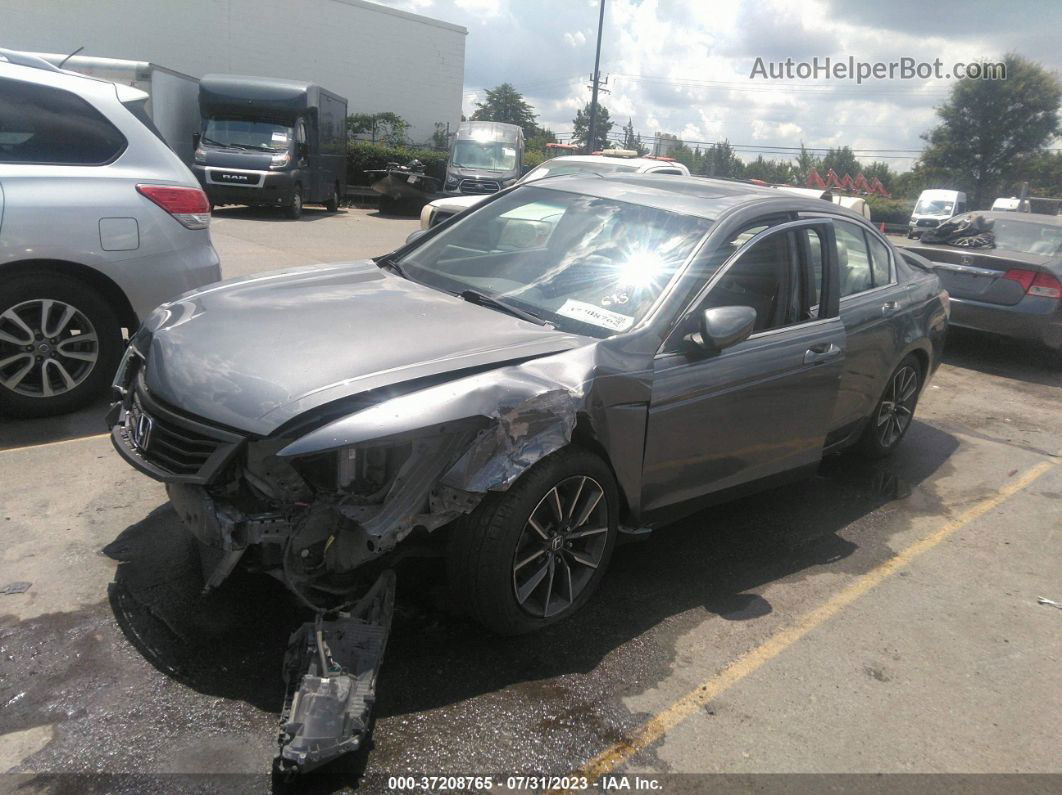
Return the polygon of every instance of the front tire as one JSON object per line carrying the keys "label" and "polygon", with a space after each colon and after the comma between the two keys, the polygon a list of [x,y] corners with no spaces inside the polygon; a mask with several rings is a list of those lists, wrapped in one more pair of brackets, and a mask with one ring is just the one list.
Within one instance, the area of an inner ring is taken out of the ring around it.
{"label": "front tire", "polygon": [[11,279],[5,284],[0,303],[0,414],[18,417],[42,417],[65,413],[84,406],[106,389],[114,375],[123,347],[120,323],[114,311],[98,293],[80,280],[60,274],[25,274]]}
{"label": "front tire", "polygon": [[547,457],[526,472],[506,493],[488,495],[474,511],[452,528],[447,553],[447,572],[450,591],[459,606],[486,627],[504,636],[531,632],[569,617],[583,606],[600,583],[610,559],[617,535],[619,502],[618,491],[608,466],[596,455],[572,446]]}
{"label": "front tire", "polygon": [[911,426],[922,384],[922,366],[916,355],[909,355],[904,358],[890,377],[883,394],[879,400],[856,447],[857,451],[867,458],[878,459],[888,456],[895,450]]}
{"label": "front tire", "polygon": [[302,189],[301,185],[296,185],[292,197],[291,204],[285,208],[285,215],[292,220],[297,220],[302,217],[303,209],[303,202]]}

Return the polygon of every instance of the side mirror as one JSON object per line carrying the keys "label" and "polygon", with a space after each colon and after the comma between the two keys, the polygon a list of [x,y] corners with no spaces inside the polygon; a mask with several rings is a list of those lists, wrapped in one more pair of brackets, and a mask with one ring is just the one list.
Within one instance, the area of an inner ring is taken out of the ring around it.
{"label": "side mirror", "polygon": [[428,230],[422,229],[417,229],[410,233],[407,237],[405,241],[406,245],[412,243],[424,235],[427,234]]}
{"label": "side mirror", "polygon": [[706,352],[717,353],[748,338],[755,328],[757,313],[754,308],[747,306],[725,306],[706,309],[700,317],[700,328],[695,341]]}
{"label": "side mirror", "polygon": [[198,132],[194,132],[192,136],[193,149],[198,148],[201,140],[201,134]]}

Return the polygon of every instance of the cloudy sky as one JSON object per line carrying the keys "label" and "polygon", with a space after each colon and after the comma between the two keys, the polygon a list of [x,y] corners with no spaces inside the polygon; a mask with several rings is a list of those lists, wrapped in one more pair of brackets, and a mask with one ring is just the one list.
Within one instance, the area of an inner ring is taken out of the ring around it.
{"label": "cloudy sky", "polygon": [[[927,62],[939,57],[949,71],[953,63],[995,59],[1007,51],[1017,52],[1057,70],[1062,64],[1057,34],[1062,28],[1062,4],[1056,0],[966,0],[962,2],[914,0],[700,0],[607,0],[601,67],[611,93],[601,98],[618,127],[630,117],[643,137],[666,131],[693,143],[727,140],[742,147],[743,158],[787,156],[786,147],[851,145],[862,160],[887,159],[895,168],[906,168],[921,145],[919,135],[934,124],[934,108],[947,96],[948,80],[841,81],[749,79],[755,61],[810,61],[813,57],[891,62],[906,56]],[[465,113],[470,114],[486,88],[508,81],[523,93],[539,114],[539,121],[561,135],[570,132],[575,111],[588,101],[598,14],[598,0],[378,0],[384,4],[466,26]]]}

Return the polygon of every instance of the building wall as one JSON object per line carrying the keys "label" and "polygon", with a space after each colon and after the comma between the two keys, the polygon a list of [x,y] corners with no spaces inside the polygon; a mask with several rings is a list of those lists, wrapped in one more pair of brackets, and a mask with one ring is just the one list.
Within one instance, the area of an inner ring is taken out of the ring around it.
{"label": "building wall", "polygon": [[315,82],[348,98],[348,113],[395,111],[412,125],[410,136],[418,142],[430,139],[437,121],[456,128],[461,114],[466,28],[358,0],[107,0],[3,0],[0,47],[21,50],[68,53],[83,45],[82,55],[149,61],[199,78],[210,72],[268,76]]}

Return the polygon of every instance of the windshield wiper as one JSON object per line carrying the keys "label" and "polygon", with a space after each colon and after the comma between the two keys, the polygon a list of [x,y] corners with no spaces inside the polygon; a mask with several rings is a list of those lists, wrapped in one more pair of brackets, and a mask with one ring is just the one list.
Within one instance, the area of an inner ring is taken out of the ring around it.
{"label": "windshield wiper", "polygon": [[543,326],[550,325],[547,321],[537,315],[504,302],[492,296],[467,288],[456,295],[471,303],[500,310],[523,320]]}
{"label": "windshield wiper", "polygon": [[235,148],[254,151],[264,151],[258,147],[265,145],[253,145],[230,142],[229,143],[221,142],[215,140],[204,136],[201,138],[202,142],[212,145],[224,148]]}

